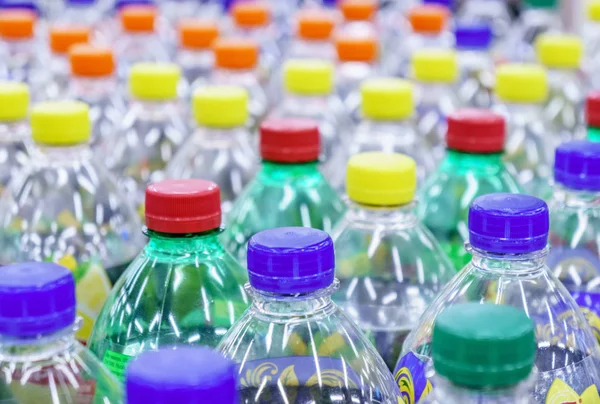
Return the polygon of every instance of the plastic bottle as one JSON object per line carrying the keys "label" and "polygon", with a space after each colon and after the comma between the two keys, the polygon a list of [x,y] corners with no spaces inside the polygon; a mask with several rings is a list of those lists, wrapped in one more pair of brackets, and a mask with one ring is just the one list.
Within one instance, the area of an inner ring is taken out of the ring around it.
{"label": "plastic bottle", "polygon": [[310,228],[284,227],[263,231],[253,236],[248,245],[248,262],[249,285],[247,289],[253,301],[251,306],[226,335],[219,346],[219,351],[238,364],[240,401],[248,404],[268,402],[320,403],[371,402],[390,404],[398,402],[398,391],[384,361],[358,327],[332,302],[331,295],[337,290],[338,282],[334,277],[335,260],[333,242],[326,232]]}
{"label": "plastic bottle", "polygon": [[590,83],[593,89],[600,89],[600,74],[597,73],[600,65],[600,0],[590,0],[586,2],[587,20],[584,24],[582,35],[584,42],[584,68],[589,77]]}
{"label": "plastic bottle", "polygon": [[494,109],[505,117],[507,122],[507,135],[505,146],[504,160],[507,167],[523,188],[526,193],[545,199],[549,198],[551,194],[551,188],[549,184],[552,174],[554,151],[559,142],[558,136],[552,132],[549,123],[544,120],[544,105],[549,93],[547,75],[544,69],[536,65],[524,64],[506,64],[498,67],[496,71],[496,84],[495,89],[498,102]]}
{"label": "plastic bottle", "polygon": [[585,141],[573,141],[561,144],[557,149],[554,170],[555,184],[553,198],[550,204],[551,213],[550,238],[551,249],[548,260],[549,266],[572,294],[586,316],[596,336],[600,341],[600,289],[598,285],[600,280],[600,242],[597,237],[600,227],[600,143]]}
{"label": "plastic bottle", "polygon": [[513,25],[513,20],[507,2],[503,0],[465,0],[458,13],[456,19],[459,26],[465,23],[483,25],[490,27],[494,38],[495,42],[502,42],[508,36]]}
{"label": "plastic bottle", "polygon": [[3,370],[0,400],[7,403],[68,404],[76,402],[99,402],[109,404],[123,404],[121,387],[118,382],[93,354],[75,340],[74,334],[80,324],[76,317],[76,299],[74,275],[67,269],[52,263],[28,262],[0,267],[0,301],[3,308],[0,315],[0,366]]}
{"label": "plastic bottle", "polygon": [[586,103],[585,107],[587,128],[587,136],[588,140],[596,142],[600,142],[600,91],[593,91],[588,94],[586,99]]}
{"label": "plastic bottle", "polygon": [[392,370],[401,351],[404,339],[411,329],[417,325],[420,316],[431,301],[455,273],[454,268],[433,236],[417,218],[415,209],[418,203],[413,200],[416,187],[416,166],[414,160],[400,154],[369,152],[353,156],[348,163],[346,182],[350,208],[332,232],[338,265],[336,275],[340,282],[340,288],[333,297],[344,311],[365,333],[371,340],[388,365]]}
{"label": "plastic bottle", "polygon": [[91,28],[94,34],[98,34],[99,38],[103,40],[102,35],[103,24],[112,5],[109,0],[63,0],[54,12],[55,14],[48,17],[55,23],[79,24],[83,24]]}
{"label": "plastic bottle", "polygon": [[118,178],[120,183],[136,206],[139,214],[143,217],[143,204],[145,188],[151,183],[164,180],[166,166],[189,134],[182,108],[177,101],[177,87],[180,76],[180,69],[174,64],[164,64],[142,63],[133,66],[129,76],[129,90],[132,96],[129,108],[117,133],[111,152],[106,158],[107,165]]}
{"label": "plastic bottle", "polygon": [[457,270],[462,268],[470,261],[470,254],[463,248],[468,238],[467,228],[469,207],[474,199],[485,194],[499,192],[519,193],[521,189],[516,180],[507,170],[502,160],[505,137],[505,121],[501,116],[485,110],[466,109],[457,111],[448,117],[448,125],[445,142],[447,146],[446,155],[437,169],[425,182],[419,193],[417,209],[419,217],[437,239]]}
{"label": "plastic bottle", "polygon": [[0,253],[1,265],[29,260],[57,262],[71,270],[75,274],[77,283],[78,313],[83,319],[83,324],[76,334],[79,341],[86,341],[91,331],[93,323],[113,285],[143,245],[143,240],[137,231],[141,225],[132,205],[125,195],[120,192],[116,182],[101,162],[94,157],[88,143],[91,133],[88,106],[80,102],[66,101],[39,103],[31,111],[32,136],[36,146],[31,151],[30,163],[24,168],[23,175],[12,179],[0,200],[0,240],[3,247]]}
{"label": "plastic bottle", "polygon": [[465,247],[473,256],[472,260],[441,292],[421,317],[421,324],[409,334],[403,347],[403,354],[396,368],[396,380],[401,383],[407,374],[415,381],[413,389],[408,389],[416,397],[422,397],[422,388],[435,372],[430,368],[432,327],[441,311],[459,303],[472,302],[481,304],[486,302],[517,307],[536,323],[536,335],[537,349],[535,385],[530,394],[535,403],[580,402],[580,395],[587,403],[600,400],[596,386],[600,377],[600,347],[577,304],[557,278],[552,274],[545,262],[548,253],[547,242],[549,224],[548,207],[542,200],[529,195],[509,194],[488,194],[474,200],[469,211],[469,244]]}
{"label": "plastic bottle", "polygon": [[284,226],[304,226],[330,231],[343,214],[346,208],[344,204],[319,171],[318,159],[320,147],[319,132],[316,122],[305,119],[288,119],[267,119],[260,127],[260,151],[263,162],[259,172],[235,203],[227,219],[227,231],[224,236],[224,244],[241,262],[245,262],[246,254],[246,246],[250,237],[262,230]]}
{"label": "plastic bottle", "polygon": [[343,37],[361,37],[365,36],[370,37],[382,35],[380,24],[377,20],[378,1],[374,0],[339,0],[338,5],[344,20],[339,30],[339,35]]}
{"label": "plastic bottle", "polygon": [[245,187],[255,176],[259,163],[253,144],[253,137],[245,127],[248,115],[247,109],[248,95],[244,89],[236,87],[213,86],[203,88],[196,91],[193,98],[193,110],[198,127],[180,148],[167,167],[167,176],[174,179],[185,178],[201,178],[215,182],[220,187],[222,209],[225,218],[231,209],[233,203],[240,195]]}
{"label": "plastic bottle", "polygon": [[110,370],[122,380],[128,362],[145,351],[154,350],[175,344],[188,344],[216,347],[222,337],[248,306],[248,298],[243,289],[247,277],[243,268],[222,246],[219,240],[221,220],[219,189],[217,185],[209,181],[195,179],[191,180],[169,180],[149,185],[146,191],[146,227],[144,231],[149,240],[147,245],[127,269],[111,293],[99,317],[90,340],[90,348],[107,366]]}
{"label": "plastic bottle", "polygon": [[366,81],[361,85],[361,113],[364,118],[358,125],[354,131],[348,134],[342,145],[337,147],[331,160],[324,168],[324,174],[336,190],[343,192],[345,188],[345,171],[340,167],[346,167],[350,157],[361,152],[372,151],[392,152],[406,154],[415,160],[417,164],[417,180],[421,183],[434,168],[434,161],[430,152],[426,150],[424,141],[419,137],[413,120],[414,113],[413,86],[407,81],[395,78],[374,78]]}
{"label": "plastic bottle", "polygon": [[333,14],[327,10],[313,9],[309,9],[299,13],[296,20],[296,36],[290,45],[289,50],[285,51],[285,56],[290,59],[298,59],[302,58],[315,59],[319,59],[335,62],[336,54],[335,46],[331,43],[332,35],[336,22]]}
{"label": "plastic bottle", "polygon": [[537,348],[535,342],[534,323],[520,310],[512,307],[487,304],[464,303],[459,304],[441,312],[436,321],[432,333],[432,351],[433,363],[437,376],[434,383],[436,387],[432,394],[420,402],[424,404],[492,404],[510,403],[515,404],[532,404],[529,393]]}
{"label": "plastic bottle", "polygon": [[195,404],[215,402],[221,404],[239,404],[239,399],[236,388],[237,375],[234,363],[225,359],[219,354],[206,348],[196,347],[172,347],[175,349],[167,349],[145,352],[139,358],[132,362],[127,371],[127,404],[159,404],[182,403]]}

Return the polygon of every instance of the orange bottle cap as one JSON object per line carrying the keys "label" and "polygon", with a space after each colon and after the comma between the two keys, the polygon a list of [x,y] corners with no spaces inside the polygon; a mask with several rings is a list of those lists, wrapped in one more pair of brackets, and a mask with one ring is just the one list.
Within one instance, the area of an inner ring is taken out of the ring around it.
{"label": "orange bottle cap", "polygon": [[445,7],[437,5],[424,5],[413,8],[409,13],[409,20],[414,32],[435,33],[439,33],[444,29],[448,16],[448,11]]}
{"label": "orange bottle cap", "polygon": [[308,11],[299,14],[297,22],[298,24],[298,36],[303,39],[314,40],[325,40],[329,39],[334,28],[335,24],[333,16],[326,12]]}
{"label": "orange bottle cap", "polygon": [[344,62],[348,61],[365,62],[372,62],[378,57],[378,43],[377,38],[373,36],[357,37],[340,37],[335,40],[338,59]]}
{"label": "orange bottle cap", "polygon": [[217,67],[232,69],[249,69],[255,67],[258,61],[259,50],[256,42],[249,39],[234,38],[228,39],[222,38],[224,39],[217,39],[213,44],[215,55],[215,63]]}
{"label": "orange bottle cap", "polygon": [[214,40],[218,37],[219,33],[218,25],[217,24],[201,20],[194,20],[190,19],[188,20],[184,20],[179,23],[180,45],[185,48],[200,49],[205,49],[210,47]]}
{"label": "orange bottle cap", "polygon": [[356,21],[360,21],[369,20],[373,18],[378,8],[378,4],[377,1],[371,0],[344,0],[340,3],[340,7],[345,20]]}
{"label": "orange bottle cap", "polygon": [[232,9],[232,14],[236,25],[243,27],[253,27],[266,25],[270,21],[271,15],[270,8],[265,4],[258,2],[237,2]]}
{"label": "orange bottle cap", "polygon": [[113,53],[110,48],[93,46],[88,44],[78,44],[71,47],[69,51],[69,56],[72,72],[75,76],[94,77],[99,77],[111,75],[115,69],[115,63]]}
{"label": "orange bottle cap", "polygon": [[157,11],[154,6],[146,5],[130,5],[121,9],[120,16],[121,24],[124,30],[130,32],[150,32],[154,31],[154,27]]}
{"label": "orange bottle cap", "polygon": [[80,26],[55,26],[50,28],[49,32],[50,36],[50,48],[55,53],[64,53],[68,52],[70,47],[73,45],[81,43],[88,43],[90,38],[90,30],[88,27]]}
{"label": "orange bottle cap", "polygon": [[22,10],[15,9],[11,10],[5,10],[0,12],[0,36],[4,38],[17,39],[21,39],[32,38],[34,34],[34,27],[37,17],[35,13],[27,10]]}

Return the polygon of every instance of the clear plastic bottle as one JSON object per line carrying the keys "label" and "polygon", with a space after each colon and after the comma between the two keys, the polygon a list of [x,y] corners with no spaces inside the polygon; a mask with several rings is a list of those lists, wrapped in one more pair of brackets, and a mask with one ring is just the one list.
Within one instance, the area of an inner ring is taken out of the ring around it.
{"label": "clear plastic bottle", "polygon": [[544,106],[548,96],[548,81],[546,72],[543,68],[536,65],[524,64],[506,64],[498,67],[496,73],[496,84],[495,88],[498,101],[494,109],[506,118],[507,126],[507,137],[505,143],[504,161],[508,169],[516,178],[526,193],[539,197],[546,200],[551,196],[551,188],[549,182],[552,177],[552,171],[555,148],[560,141],[557,134],[552,132],[549,123],[544,120]]}
{"label": "clear plastic bottle", "polygon": [[417,209],[419,217],[437,239],[457,270],[462,268],[470,261],[470,254],[463,248],[468,238],[467,228],[469,207],[474,199],[482,195],[498,192],[519,193],[521,189],[516,180],[506,168],[502,160],[505,136],[505,121],[501,116],[488,111],[467,109],[458,111],[448,116],[448,126],[445,142],[447,146],[446,155],[437,170],[429,177],[420,190]]}
{"label": "clear plastic bottle", "polygon": [[336,21],[334,16],[330,11],[318,9],[309,9],[299,13],[296,20],[296,36],[285,53],[286,58],[293,59],[302,59],[300,58],[325,60],[335,62],[336,54],[335,48],[331,41]]}
{"label": "clear plastic bottle", "polygon": [[260,149],[263,162],[259,171],[255,178],[246,188],[235,203],[227,219],[227,230],[224,236],[224,244],[241,262],[245,262],[247,244],[250,237],[262,230],[284,226],[305,226],[330,231],[344,213],[346,207],[335,191],[327,182],[319,170],[318,159],[320,147],[319,132],[316,122],[305,119],[287,119],[267,119],[260,127]]}
{"label": "clear plastic bottle", "polygon": [[501,42],[510,34],[510,30],[513,25],[512,17],[506,1],[502,0],[466,0],[456,16],[460,26],[464,23],[471,24],[482,24],[491,28],[495,42]]}
{"label": "clear plastic bottle", "polygon": [[344,20],[338,30],[338,35],[344,37],[362,37],[366,36],[370,37],[382,35],[382,28],[379,23],[377,13],[379,4],[377,0],[339,0],[338,5]]}
{"label": "clear plastic bottle", "polygon": [[584,69],[588,76],[592,88],[596,89],[600,89],[600,74],[598,74],[598,69],[600,66],[600,0],[589,0],[586,2],[587,20],[584,24],[582,35],[584,43]]}
{"label": "clear plastic bottle", "polygon": [[586,114],[587,134],[587,140],[596,142],[600,142],[600,91],[593,91],[588,94],[586,101],[585,110]]}
{"label": "clear plastic bottle", "polygon": [[[419,402],[425,404],[533,404],[528,394],[531,388],[532,374],[536,354],[535,325],[521,310],[512,307],[487,304],[466,303],[456,305],[441,312],[436,320],[432,333],[432,349],[433,366],[437,374],[434,383],[436,387],[432,394]],[[413,382],[407,378],[408,374],[404,373],[407,382]]]}
{"label": "clear plastic bottle", "polygon": [[400,154],[376,152],[368,152],[353,156],[348,163],[346,183],[349,200],[349,210],[331,233],[334,241],[337,263],[336,277],[340,280],[340,288],[332,298],[372,341],[390,369],[393,369],[406,336],[418,323],[419,318],[429,304],[455,273],[454,268],[433,236],[417,218],[414,197],[416,186],[416,166],[414,160]]}
{"label": "clear plastic bottle", "polygon": [[580,395],[590,397],[590,402],[597,402],[600,398],[596,387],[600,379],[600,347],[577,304],[566,289],[552,273],[546,264],[549,221],[548,206],[541,200],[530,195],[510,194],[488,194],[475,199],[471,205],[468,222],[469,242],[466,247],[473,256],[472,260],[442,291],[421,317],[421,324],[408,335],[403,348],[403,354],[396,368],[396,379],[400,383],[409,375],[415,382],[412,389],[406,389],[416,397],[422,396],[422,388],[435,372],[431,368],[431,340],[432,328],[441,311],[460,303],[470,302],[482,304],[486,302],[517,307],[536,323],[536,339],[537,345],[535,385],[530,394],[535,403],[550,403],[579,402]]}
{"label": "clear plastic bottle", "polygon": [[361,85],[361,112],[363,119],[343,143],[335,149],[335,153],[330,161],[324,168],[324,174],[336,190],[343,192],[345,188],[345,171],[340,167],[346,167],[351,156],[365,151],[380,151],[406,154],[417,162],[417,179],[420,184],[434,168],[434,161],[431,153],[425,149],[424,140],[418,136],[414,121],[413,86],[407,81],[395,78],[374,78],[366,81]]}
{"label": "clear plastic bottle", "polygon": [[30,163],[24,168],[23,174],[12,179],[0,200],[0,240],[3,247],[0,252],[0,263],[4,265],[28,260],[57,262],[71,270],[75,275],[77,286],[78,313],[83,319],[83,324],[76,334],[79,340],[86,341],[90,334],[94,321],[110,291],[111,287],[143,246],[143,239],[137,231],[141,225],[132,204],[120,190],[114,178],[94,156],[88,144],[91,133],[88,106],[80,102],[66,101],[39,103],[31,111],[32,136],[36,146],[31,151]]}
{"label": "clear plastic bottle", "polygon": [[600,143],[585,141],[572,141],[557,147],[554,171],[555,186],[552,200],[550,204],[551,213],[550,240],[551,249],[548,259],[548,265],[572,294],[586,316],[596,336],[600,341],[600,241],[597,236],[600,231]]}
{"label": "clear plastic bottle", "polygon": [[242,403],[314,403],[318,404],[367,403],[398,404],[399,394],[392,376],[381,357],[363,333],[333,302],[331,296],[337,290],[338,282],[334,277],[335,262],[333,242],[327,233],[315,229],[292,227],[265,230],[253,236],[248,245],[248,264],[249,284],[246,288],[253,300],[251,306],[226,335],[218,349],[237,364],[240,377],[238,388]]}
{"label": "clear plastic bottle", "polygon": [[219,240],[221,220],[219,189],[217,185],[209,181],[193,179],[189,180],[169,180],[149,185],[146,192],[146,227],[144,232],[148,238],[148,244],[127,269],[111,293],[99,317],[89,342],[90,348],[107,366],[113,373],[123,380],[127,363],[145,351],[158,349],[171,345],[189,344],[216,347],[225,333],[247,308],[249,301],[243,287],[248,277],[243,268],[222,246]]}
{"label": "clear plastic bottle", "polygon": [[135,204],[139,213],[143,218],[143,204],[145,188],[151,183],[165,179],[165,168],[189,134],[183,110],[177,99],[177,87],[180,76],[180,70],[176,65],[164,64],[140,63],[132,67],[129,78],[129,89],[132,96],[129,108],[117,133],[110,154],[106,156],[107,167],[117,176],[120,184]]}
{"label": "clear plastic bottle", "polygon": [[102,36],[102,25],[107,16],[111,6],[111,0],[62,0],[60,5],[54,10],[54,14],[50,17],[51,21],[55,23],[83,24],[91,28],[94,34],[98,34],[100,40]]}
{"label": "clear plastic bottle", "polygon": [[226,219],[232,205],[255,175],[259,165],[259,160],[255,152],[252,135],[245,127],[248,115],[247,107],[248,97],[247,92],[241,87],[209,86],[195,91],[193,99],[193,110],[198,127],[180,148],[167,167],[167,176],[174,179],[187,178],[202,178],[216,183],[220,187],[223,215]]}
{"label": "clear plastic bottle", "polygon": [[64,267],[51,263],[27,262],[0,268],[0,301],[3,308],[0,314],[0,367],[2,376],[0,394],[0,401],[9,404],[46,404],[97,403],[123,404],[122,391],[119,382],[98,360],[91,352],[75,340],[74,335],[79,323],[76,319],[76,299],[74,274]]}
{"label": "clear plastic bottle", "polygon": [[127,404],[162,404],[177,403],[198,404],[202,403],[239,404],[239,399],[236,387],[237,377],[235,364],[218,353],[207,348],[197,347],[172,347],[173,349],[166,348],[158,351],[148,351],[132,362],[127,371],[126,389],[127,393]]}

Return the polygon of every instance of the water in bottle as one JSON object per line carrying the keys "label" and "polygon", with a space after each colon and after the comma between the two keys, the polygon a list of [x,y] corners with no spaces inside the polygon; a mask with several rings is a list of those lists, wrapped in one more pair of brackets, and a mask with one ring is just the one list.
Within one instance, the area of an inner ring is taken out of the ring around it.
{"label": "water in bottle", "polygon": [[416,166],[414,160],[400,154],[376,152],[369,152],[354,155],[348,163],[346,180],[349,203],[348,211],[331,233],[334,241],[337,263],[336,275],[340,282],[340,289],[332,296],[344,311],[369,337],[389,367],[393,369],[407,333],[418,324],[418,319],[428,305],[455,273],[454,268],[433,236],[419,220],[416,215],[417,203],[414,198],[416,187]]}
{"label": "water in bottle", "polygon": [[285,53],[286,58],[295,59],[305,58],[310,59],[319,59],[335,62],[336,54],[335,48],[331,41],[331,37],[336,23],[335,17],[330,11],[318,9],[311,9],[300,12],[297,17],[296,26],[296,36]]}
{"label": "water in bottle", "polygon": [[460,9],[456,17],[459,25],[464,23],[471,24],[481,24],[491,28],[495,42],[502,42],[509,34],[513,24],[510,10],[506,1],[502,0],[466,0]]}
{"label": "water in bottle", "polygon": [[75,332],[81,323],[76,317],[75,274],[63,267],[52,263],[26,262],[0,268],[0,303],[3,308],[0,312],[0,367],[2,371],[0,399],[3,403],[50,404],[92,403],[119,404],[123,403],[121,386],[118,381],[89,350],[75,340]]}
{"label": "water in bottle", "polygon": [[246,271],[222,246],[218,236],[222,233],[219,189],[217,185],[209,181],[193,179],[189,180],[169,180],[151,184],[146,191],[146,227],[143,231],[148,238],[148,243],[127,269],[111,293],[100,315],[89,342],[90,348],[116,376],[123,380],[127,363],[145,351],[157,349],[176,344],[188,344],[215,347],[226,332],[247,308],[249,302],[243,286],[247,279]]}
{"label": "water in bottle", "polygon": [[420,191],[417,208],[418,216],[437,239],[457,270],[462,268],[470,261],[470,255],[464,248],[465,242],[469,240],[467,231],[469,206],[474,199],[482,195],[497,192],[519,193],[521,189],[516,180],[506,168],[502,160],[505,137],[505,122],[502,116],[483,110],[467,109],[458,111],[448,116],[448,125],[445,142],[447,146],[446,155],[437,169],[427,180]]}
{"label": "water in bottle", "polygon": [[586,111],[587,136],[588,140],[596,142],[600,142],[600,91],[591,91],[586,98],[585,113]]}
{"label": "water in bottle", "polygon": [[284,226],[301,226],[321,229],[329,232],[341,217],[346,209],[345,205],[320,172],[318,161],[320,146],[319,130],[316,122],[306,119],[268,119],[260,127],[260,151],[263,162],[257,175],[236,201],[227,219],[227,231],[224,236],[226,246],[241,262],[245,262],[246,254],[246,246],[250,237],[262,230]]}
{"label": "water in bottle", "polygon": [[292,227],[284,227],[263,231],[253,236],[248,245],[248,266],[249,284],[246,288],[253,300],[251,306],[231,329],[219,346],[219,351],[238,364],[239,388],[242,403],[368,403],[397,404],[399,393],[393,379],[384,362],[369,340],[332,300],[332,294],[337,290],[339,283],[334,276],[335,263],[333,242],[327,233],[315,229]]}
{"label": "water in bottle", "polygon": [[409,334],[403,347],[403,354],[396,368],[396,379],[400,386],[407,377],[422,381],[406,391],[416,397],[422,396],[421,386],[434,374],[431,364],[431,340],[432,328],[441,311],[459,303],[472,302],[482,304],[486,302],[512,306],[524,311],[536,324],[537,352],[535,366],[535,385],[530,394],[535,403],[549,403],[580,402],[580,395],[591,397],[590,402],[600,401],[596,387],[600,379],[600,347],[576,302],[562,284],[552,273],[546,263],[549,222],[548,206],[540,199],[527,195],[498,193],[485,195],[475,199],[471,205],[468,222],[469,242],[466,247],[473,256],[471,261],[442,291],[421,317],[421,324]]}

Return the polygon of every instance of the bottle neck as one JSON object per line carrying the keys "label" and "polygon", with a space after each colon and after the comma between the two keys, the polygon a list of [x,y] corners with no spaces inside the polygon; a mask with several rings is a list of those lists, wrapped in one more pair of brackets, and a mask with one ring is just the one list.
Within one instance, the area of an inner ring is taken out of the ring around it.
{"label": "bottle neck", "polygon": [[39,160],[33,159],[34,162],[42,162],[45,164],[50,163],[53,165],[70,165],[83,160],[89,160],[92,156],[92,152],[88,143],[79,143],[81,144],[59,146],[39,144],[37,144],[34,153],[36,153],[43,159]]}
{"label": "bottle neck", "polygon": [[492,153],[471,153],[448,149],[446,151],[446,156],[442,164],[442,170],[451,170],[458,173],[473,172],[472,171],[489,173],[493,171],[496,172],[502,169],[503,165],[502,158],[502,152]]}
{"label": "bottle neck", "polygon": [[71,90],[70,92],[73,97],[80,99],[95,101],[101,100],[115,94],[117,90],[117,83],[114,77],[110,76],[102,77],[82,77],[74,76],[70,82]]}
{"label": "bottle neck", "polygon": [[150,121],[161,121],[167,119],[172,116],[179,116],[179,113],[177,109],[177,100],[166,100],[154,101],[138,99],[134,98],[131,102],[130,107],[130,113],[136,116],[140,119]]}
{"label": "bottle neck", "polygon": [[416,97],[419,101],[419,105],[425,104],[428,105],[436,105],[440,104],[443,99],[449,95],[452,91],[452,87],[453,83],[443,82],[428,82],[418,81],[416,88],[417,93]]}
{"label": "bottle neck", "polygon": [[548,247],[534,252],[513,254],[503,253],[495,253],[478,249],[467,243],[465,248],[472,256],[472,265],[481,270],[495,272],[501,271],[503,274],[512,273],[520,275],[525,275],[542,270],[544,268],[549,249]]}
{"label": "bottle neck", "polygon": [[419,221],[416,212],[417,201],[402,205],[390,206],[382,206],[366,205],[350,200],[349,203],[349,209],[347,215],[347,219],[352,222],[361,224],[361,227],[372,228],[376,228],[384,226],[388,227],[392,227],[396,229],[404,229],[411,228],[417,225]]}
{"label": "bottle neck", "polygon": [[61,352],[65,352],[77,344],[75,337],[75,331],[80,327],[77,325],[73,325],[54,333],[41,336],[22,338],[3,336],[0,337],[0,362],[21,361],[33,362],[34,361],[41,361],[52,357]]}
{"label": "bottle neck", "polygon": [[454,384],[449,380],[438,375],[435,379],[435,388],[432,392],[436,398],[436,402],[450,404],[529,404],[529,390],[531,383],[527,380],[515,385],[493,388],[477,389],[465,387]]}
{"label": "bottle neck", "polygon": [[302,163],[285,163],[263,160],[261,169],[259,176],[264,179],[268,179],[276,181],[288,181],[291,179],[302,178],[315,175],[320,175],[318,168],[318,161],[313,161]]}
{"label": "bottle neck", "polygon": [[149,238],[148,243],[145,248],[146,254],[154,256],[160,255],[179,256],[187,254],[199,255],[223,249],[219,240],[219,235],[223,232],[220,228],[198,233],[181,234],[177,234],[157,232],[146,228],[143,233]]}
{"label": "bottle neck", "polygon": [[559,183],[554,186],[553,197],[554,202],[567,208],[578,209],[600,209],[600,190],[596,191],[578,190],[568,188]]}
{"label": "bottle neck", "polygon": [[[540,122],[543,111],[543,104],[533,103],[522,103],[508,102],[503,104],[498,104],[498,112],[502,114],[507,119],[507,123],[513,128],[518,127],[523,127],[535,122]],[[532,131],[536,133],[538,131]]]}

